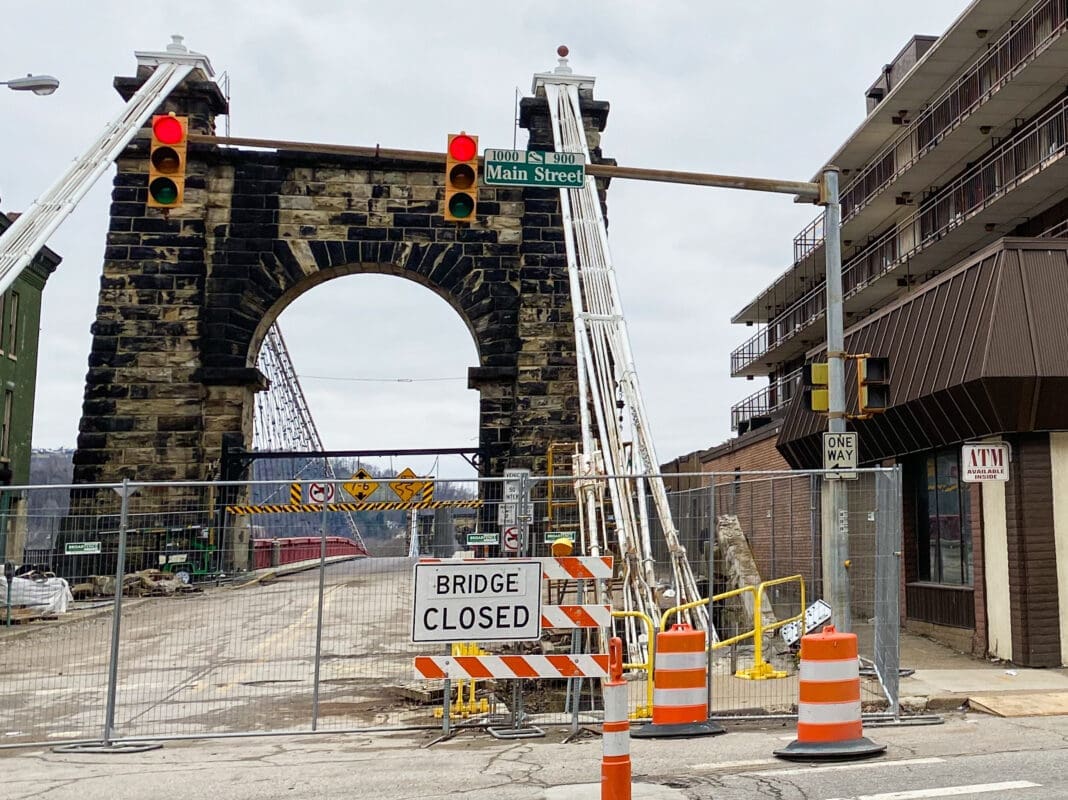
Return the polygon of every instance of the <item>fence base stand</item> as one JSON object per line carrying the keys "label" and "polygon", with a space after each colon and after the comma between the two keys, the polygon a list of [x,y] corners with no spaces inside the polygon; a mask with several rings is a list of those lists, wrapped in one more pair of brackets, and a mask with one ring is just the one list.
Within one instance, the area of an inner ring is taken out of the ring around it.
{"label": "fence base stand", "polygon": [[85,753],[108,754],[133,753],[145,752],[163,748],[163,744],[156,742],[133,742],[127,743],[107,742],[80,743],[56,746],[51,749],[56,753]]}
{"label": "fence base stand", "polygon": [[701,722],[674,724],[659,724],[651,723],[639,726],[632,726],[630,732],[631,738],[652,738],[689,737],[722,734],[726,732],[724,728],[714,721],[709,720]]}
{"label": "fence base stand", "polygon": [[539,738],[545,736],[545,731],[535,726],[524,726],[526,727],[506,728],[487,727],[486,729],[489,734],[495,738],[500,739],[510,739]]}

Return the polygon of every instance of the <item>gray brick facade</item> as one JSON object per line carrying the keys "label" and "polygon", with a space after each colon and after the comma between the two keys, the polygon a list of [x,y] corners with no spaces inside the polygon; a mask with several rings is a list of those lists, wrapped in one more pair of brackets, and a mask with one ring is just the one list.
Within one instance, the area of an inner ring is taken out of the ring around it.
{"label": "gray brick facade", "polygon": [[[118,163],[75,465],[76,483],[122,480],[201,480],[213,477],[224,444],[251,447],[255,394],[267,385],[254,364],[268,327],[293,299],[326,280],[352,273],[393,274],[424,285],[449,302],[464,321],[477,344],[479,363],[470,369],[469,385],[481,393],[479,442],[484,475],[500,475],[506,467],[524,467],[543,473],[549,442],[578,440],[578,404],[571,301],[557,190],[481,186],[477,221],[466,227],[442,220],[443,165],[291,151],[256,151],[191,144],[184,205],[166,217],[146,207],[148,139],[139,136],[127,149]],[[190,115],[192,132],[214,133],[215,116],[225,112],[225,101],[213,83],[186,83],[160,109]],[[530,131],[532,148],[549,149],[548,108],[543,98],[528,98],[521,107],[521,124]],[[597,146],[607,115],[607,104],[586,98],[590,146]],[[145,77],[115,79],[118,91],[128,97]]]}

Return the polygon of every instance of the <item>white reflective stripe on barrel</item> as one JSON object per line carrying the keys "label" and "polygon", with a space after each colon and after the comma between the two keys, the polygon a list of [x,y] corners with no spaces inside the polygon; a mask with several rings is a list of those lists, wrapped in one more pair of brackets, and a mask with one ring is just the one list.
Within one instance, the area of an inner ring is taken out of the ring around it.
{"label": "white reflective stripe on barrel", "polygon": [[609,722],[623,721],[628,719],[628,692],[626,683],[618,686],[605,685],[603,689],[604,707],[604,721]]}
{"label": "white reflective stripe on barrel", "polygon": [[810,724],[831,724],[855,722],[861,720],[861,702],[858,700],[844,703],[798,703],[798,722]]}
{"label": "white reflective stripe on barrel", "polygon": [[620,756],[629,755],[629,746],[630,736],[629,731],[624,731],[620,732],[604,732],[602,735],[602,748],[603,756]]}
{"label": "white reflective stripe on barrel", "polygon": [[702,669],[706,667],[707,660],[705,650],[694,652],[681,652],[655,653],[655,669],[681,670],[686,669]]}
{"label": "white reflective stripe on barrel", "polygon": [[675,707],[684,706],[705,706],[707,702],[707,688],[692,688],[668,689],[656,688],[654,683],[653,702],[655,706]]}
{"label": "white reflective stripe on barrel", "polygon": [[838,681],[859,678],[859,665],[857,659],[833,660],[832,661],[818,660],[804,660],[800,661],[799,676],[800,681]]}

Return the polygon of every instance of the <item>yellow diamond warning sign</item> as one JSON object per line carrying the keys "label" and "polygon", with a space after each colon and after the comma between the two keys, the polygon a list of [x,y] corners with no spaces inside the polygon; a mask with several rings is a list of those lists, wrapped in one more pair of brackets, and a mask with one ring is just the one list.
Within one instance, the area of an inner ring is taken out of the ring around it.
{"label": "yellow diamond warning sign", "polygon": [[[419,481],[413,480],[409,482],[396,481],[389,484],[390,487],[402,501],[409,502],[416,498],[429,501],[433,499],[432,482],[427,480]],[[406,468],[397,475],[397,479],[415,479],[419,477],[410,468]]]}
{"label": "yellow diamond warning sign", "polygon": [[359,501],[363,501],[370,497],[375,491],[379,487],[379,483],[374,480],[372,475],[366,470],[362,468],[351,476],[351,480],[341,485],[354,498]]}

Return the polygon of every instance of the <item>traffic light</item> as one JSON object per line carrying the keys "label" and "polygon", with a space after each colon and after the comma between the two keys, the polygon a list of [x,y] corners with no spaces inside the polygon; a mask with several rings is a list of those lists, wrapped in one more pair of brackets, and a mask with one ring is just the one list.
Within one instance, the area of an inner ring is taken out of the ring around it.
{"label": "traffic light", "polygon": [[828,381],[828,364],[824,362],[806,363],[802,369],[802,382],[804,389],[806,407],[812,412],[827,412],[829,408]]}
{"label": "traffic light", "polygon": [[152,132],[149,161],[148,207],[168,209],[175,208],[183,204],[187,153],[188,118],[170,114],[154,116],[152,120]]}
{"label": "traffic light", "polygon": [[448,140],[445,183],[444,220],[454,222],[469,222],[474,220],[477,209],[478,169],[478,137],[461,132],[460,134],[449,134]]}
{"label": "traffic light", "polygon": [[872,414],[885,412],[890,405],[889,368],[889,359],[884,357],[858,356],[856,362],[858,393],[858,409],[861,416],[868,416]]}

